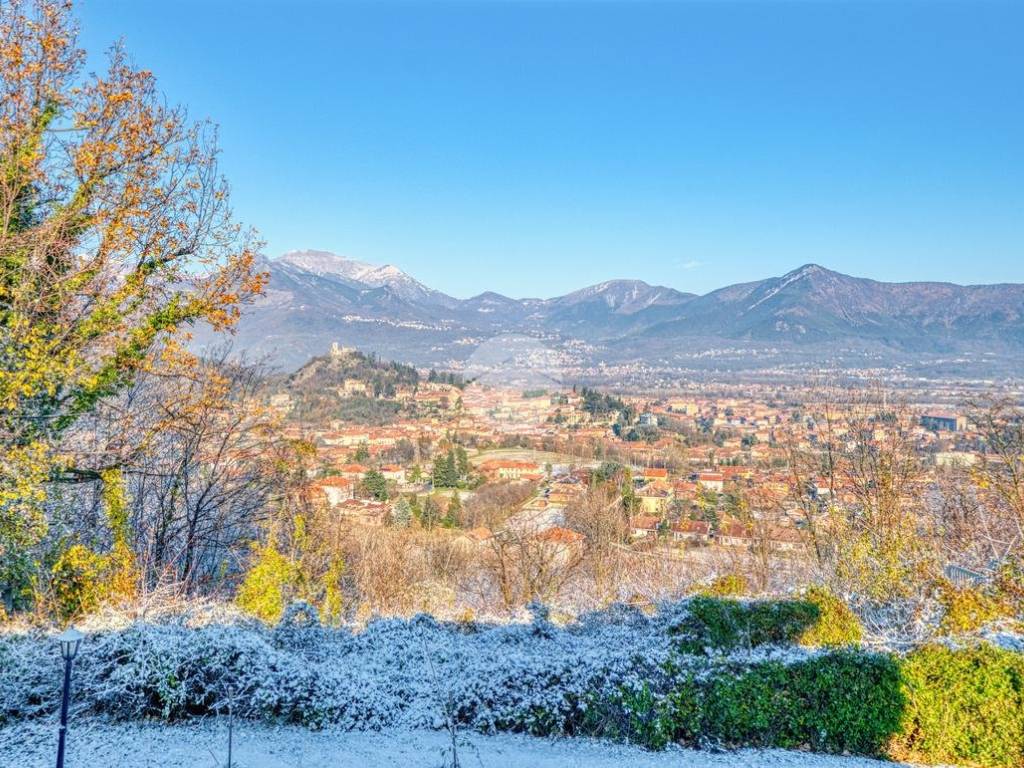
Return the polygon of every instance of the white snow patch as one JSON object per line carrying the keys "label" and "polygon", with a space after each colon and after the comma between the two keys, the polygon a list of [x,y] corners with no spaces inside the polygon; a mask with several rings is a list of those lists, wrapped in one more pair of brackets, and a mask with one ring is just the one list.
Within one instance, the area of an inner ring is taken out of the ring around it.
{"label": "white snow patch", "polygon": [[808,265],[797,270],[783,277],[780,283],[776,286],[768,290],[763,297],[748,307],[747,311],[752,310],[777,294],[789,285],[807,276],[816,272],[820,272],[821,268],[814,265]]}
{"label": "white snow patch", "polygon": [[[898,765],[864,758],[819,755],[785,750],[744,750],[717,753],[671,747],[663,752],[649,752],[637,747],[586,739],[544,739],[510,735],[486,736],[473,733],[460,735],[458,752],[461,764],[469,768],[670,768],[880,768]],[[235,722],[233,745],[233,764],[239,768],[304,768],[308,766],[373,766],[377,768],[438,768],[445,764],[444,753],[450,742],[445,732],[417,730],[389,730],[370,732],[352,732],[333,729],[311,730],[293,726],[263,726]],[[115,725],[96,720],[73,722],[68,734],[67,765],[77,768],[220,768],[226,764],[228,723],[221,719],[186,725]],[[39,721],[0,729],[0,765],[22,768],[51,768],[56,750],[57,724]]]}

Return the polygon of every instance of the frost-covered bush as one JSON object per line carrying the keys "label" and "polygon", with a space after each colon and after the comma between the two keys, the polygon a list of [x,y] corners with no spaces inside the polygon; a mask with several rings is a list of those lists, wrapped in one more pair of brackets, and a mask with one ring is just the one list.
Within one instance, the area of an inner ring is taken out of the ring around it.
{"label": "frost-covered bush", "polygon": [[[352,728],[377,728],[395,725],[432,726],[439,721],[442,701],[455,701],[460,721],[476,728],[536,731],[549,727],[540,722],[568,718],[589,691],[620,684],[654,670],[673,652],[667,629],[683,609],[676,605],[650,618],[630,608],[586,616],[565,628],[552,624],[544,611],[537,609],[530,623],[498,625],[439,622],[427,616],[372,621],[360,632],[321,626],[309,605],[289,607],[275,628],[241,618],[192,627],[166,616],[154,623],[137,622],[114,630],[90,632],[75,665],[75,703],[82,711],[118,718],[160,717],[172,720],[227,711],[229,703],[237,716],[313,724],[333,723]],[[53,637],[27,633],[0,635],[0,718],[35,717],[55,711],[61,672]],[[428,657],[437,674],[428,674]]]}
{"label": "frost-covered bush", "polygon": [[[148,717],[176,720],[230,711],[242,718],[350,728],[443,727],[449,715],[459,727],[537,734],[582,734],[634,741],[656,749],[667,744],[778,746],[878,754],[890,743],[917,759],[951,761],[1003,768],[1024,756],[1024,655],[983,646],[962,648],[931,647],[902,656],[851,649],[835,652],[793,644],[807,628],[808,610],[702,598],[662,605],[651,616],[623,604],[588,614],[565,626],[556,625],[540,605],[518,623],[443,622],[429,616],[375,620],[362,629],[322,627],[310,605],[292,605],[275,628],[235,614],[207,611],[205,624],[193,612],[89,632],[75,665],[74,698],[77,713],[132,720]],[[53,636],[29,631],[0,633],[0,720],[53,715],[60,700],[61,664]]]}
{"label": "frost-covered bush", "polygon": [[[483,730],[512,730],[533,733],[562,732],[580,721],[589,700],[657,677],[669,660],[701,667],[706,660],[686,659],[676,652],[670,630],[687,616],[686,603],[665,605],[651,617],[624,605],[589,614],[564,627],[554,625],[539,606],[527,622],[507,624],[447,623],[426,616],[372,621],[360,632],[321,626],[308,605],[292,606],[274,629],[240,617],[223,617],[219,623],[191,626],[166,615],[151,623],[136,622],[113,630],[90,632],[75,663],[75,703],[81,711],[122,719],[157,717],[173,720],[233,710],[236,716],[315,725],[331,723],[350,728],[439,725],[444,702],[452,702],[460,723]],[[0,718],[37,717],[54,711],[58,702],[60,667],[52,637],[26,633],[0,635]]]}

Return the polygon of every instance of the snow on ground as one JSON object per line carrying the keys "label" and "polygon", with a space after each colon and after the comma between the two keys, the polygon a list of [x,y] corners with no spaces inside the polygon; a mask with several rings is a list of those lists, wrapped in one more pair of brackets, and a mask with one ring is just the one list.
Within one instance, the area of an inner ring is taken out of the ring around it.
{"label": "snow on ground", "polygon": [[[728,752],[712,752],[671,748],[663,752],[649,752],[636,747],[584,739],[544,739],[510,735],[486,736],[473,733],[460,736],[459,759],[464,768],[743,768],[892,768],[895,764],[861,758],[830,756],[780,750],[744,750]],[[261,726],[249,723],[235,723],[233,763],[238,768],[344,768],[350,766],[373,768],[440,768],[445,765],[444,751],[450,742],[444,731],[394,730],[353,732],[334,729],[312,730],[294,726]],[[221,718],[187,725],[124,725],[89,719],[73,723],[68,735],[67,766],[73,768],[220,768],[226,764],[227,722]],[[51,768],[56,751],[57,727],[52,720],[21,723],[0,729],[0,767]]]}

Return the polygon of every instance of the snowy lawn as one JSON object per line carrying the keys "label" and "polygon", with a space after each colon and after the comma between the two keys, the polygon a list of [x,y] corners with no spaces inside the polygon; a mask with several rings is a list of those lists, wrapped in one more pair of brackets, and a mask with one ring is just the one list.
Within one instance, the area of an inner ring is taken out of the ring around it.
{"label": "snowy lawn", "polygon": [[[509,735],[487,736],[471,733],[461,736],[460,759],[463,768],[720,768],[740,766],[783,768],[890,768],[896,764],[862,758],[827,756],[780,750],[743,750],[731,752],[709,752],[671,748],[662,752],[651,752],[635,747],[584,739],[546,739]],[[235,723],[234,764],[239,768],[305,768],[314,766],[376,768],[440,768],[446,763],[443,752],[450,743],[444,731],[396,730],[352,732],[333,729],[311,730],[295,726],[279,727]],[[219,768],[226,763],[227,721],[209,720],[187,725],[128,725],[86,720],[73,723],[68,738],[67,768]],[[23,768],[51,768],[56,750],[57,728],[54,722],[33,721],[0,728],[0,766]]]}

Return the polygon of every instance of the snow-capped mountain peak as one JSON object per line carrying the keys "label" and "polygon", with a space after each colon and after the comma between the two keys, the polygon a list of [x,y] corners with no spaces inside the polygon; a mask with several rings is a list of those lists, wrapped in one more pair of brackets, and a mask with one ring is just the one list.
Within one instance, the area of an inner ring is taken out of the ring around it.
{"label": "snow-capped mountain peak", "polygon": [[685,295],[673,289],[662,286],[653,286],[641,280],[626,280],[621,279],[605,281],[579,290],[557,299],[550,300],[551,304],[572,305],[597,301],[603,302],[609,309],[620,313],[631,314],[652,306],[664,304],[676,304],[685,299]]}
{"label": "snow-capped mountain peak", "polygon": [[442,304],[447,305],[453,300],[444,294],[427,287],[394,265],[376,265],[344,257],[327,251],[304,250],[287,252],[275,261],[280,264],[284,264],[304,272],[322,276],[326,275],[338,277],[363,289],[387,288],[402,298],[410,301]]}
{"label": "snow-capped mountain peak", "polygon": [[341,256],[327,251],[312,250],[288,251],[276,260],[315,275],[334,275],[361,281],[361,277],[378,269],[377,266]]}
{"label": "snow-capped mountain peak", "polygon": [[786,274],[774,281],[764,292],[761,296],[748,307],[747,312],[754,309],[778,294],[789,286],[799,281],[811,278],[829,278],[835,274],[816,264],[807,264]]}

